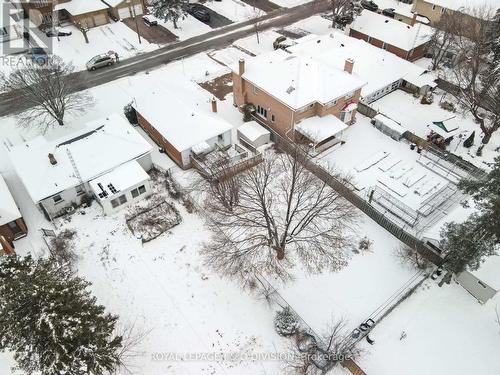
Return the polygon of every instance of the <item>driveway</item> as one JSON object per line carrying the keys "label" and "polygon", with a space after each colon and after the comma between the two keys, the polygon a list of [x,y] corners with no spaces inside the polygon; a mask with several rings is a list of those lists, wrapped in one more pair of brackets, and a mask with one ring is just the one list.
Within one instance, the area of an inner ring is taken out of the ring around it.
{"label": "driveway", "polygon": [[160,25],[155,26],[151,26],[146,25],[142,19],[141,14],[135,18],[129,18],[122,20],[126,25],[136,33],[136,19],[139,32],[140,36],[142,37],[150,43],[159,44],[165,44],[170,43],[178,39],[176,35],[171,32],[167,29]]}
{"label": "driveway", "polygon": [[223,16],[209,8],[201,4],[197,3],[193,4],[191,4],[191,7],[202,10],[206,11],[210,16],[210,21],[206,22],[199,20],[199,21],[204,23],[214,29],[232,24],[234,22],[233,21]]}

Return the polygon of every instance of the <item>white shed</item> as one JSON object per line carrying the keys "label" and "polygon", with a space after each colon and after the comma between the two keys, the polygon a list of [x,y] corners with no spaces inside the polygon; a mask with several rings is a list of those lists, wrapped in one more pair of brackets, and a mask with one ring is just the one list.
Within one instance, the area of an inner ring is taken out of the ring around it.
{"label": "white shed", "polygon": [[270,132],[262,126],[255,121],[251,121],[245,123],[239,127],[237,131],[238,139],[244,143],[248,144],[254,148],[257,148],[271,142],[270,137]]}

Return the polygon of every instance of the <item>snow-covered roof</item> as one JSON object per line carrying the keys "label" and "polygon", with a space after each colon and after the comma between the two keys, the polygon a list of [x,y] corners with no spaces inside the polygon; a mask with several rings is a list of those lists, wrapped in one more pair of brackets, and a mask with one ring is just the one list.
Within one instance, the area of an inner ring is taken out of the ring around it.
{"label": "snow-covered roof", "polygon": [[500,7],[500,2],[497,0],[425,0],[425,2],[437,5],[448,9],[455,10],[460,10],[464,13],[470,13],[470,10],[474,8],[483,7],[491,8],[493,12]]}
{"label": "snow-covered roof", "polygon": [[21,217],[21,214],[11,194],[5,181],[0,174],[0,226],[6,224],[15,220]]}
{"label": "snow-covered roof", "polygon": [[199,155],[204,153],[210,150],[211,148],[211,147],[206,141],[202,141],[202,142],[192,147],[192,152]]}
{"label": "snow-covered roof", "polygon": [[297,131],[316,143],[322,142],[322,141],[334,136],[346,129],[349,126],[333,115],[327,115],[322,117],[316,116],[310,117],[302,121],[295,126]]}
{"label": "snow-covered roof", "polygon": [[[26,188],[30,196],[35,203],[67,189],[81,184],[70,159],[69,152],[73,159],[77,171],[84,182],[89,181],[125,163],[138,158],[152,150],[152,146],[134,129],[122,115],[112,114],[106,118],[88,123],[84,128],[67,136],[52,140],[40,136],[22,145],[17,146],[12,149],[10,156],[15,169]],[[49,154],[53,155],[58,164],[52,165],[49,159]]]}
{"label": "snow-covered roof", "polygon": [[115,7],[125,1],[127,0],[103,0],[105,3],[112,7]]}
{"label": "snow-covered roof", "polygon": [[122,165],[114,169],[107,173],[100,176],[94,180],[90,181],[90,185],[96,196],[101,200],[109,199],[121,192],[149,179],[149,175],[144,170],[137,161],[133,160]]}
{"label": "snow-covered roof", "polygon": [[368,11],[364,11],[361,15],[357,17],[350,28],[364,34],[382,41],[386,43],[397,47],[406,51],[409,51],[429,41],[433,32],[432,28],[424,24],[418,23],[413,26],[407,24],[392,18],[387,17],[377,13]]}
{"label": "snow-covered roof", "polygon": [[238,128],[238,131],[251,142],[255,142],[259,137],[269,135],[270,133],[269,131],[255,121],[248,121],[250,122],[246,122]]}
{"label": "snow-covered roof", "polygon": [[68,2],[60,3],[55,5],[54,10],[60,10],[65,9],[69,14],[74,15],[79,15],[105,9],[108,9],[108,7],[105,3],[100,0],[72,0]]}
{"label": "snow-covered roof", "polygon": [[387,127],[397,132],[401,135],[407,130],[401,125],[401,124],[390,118],[380,113],[373,118],[377,120],[382,123]]}
{"label": "snow-covered roof", "polygon": [[202,142],[231,130],[233,126],[216,114],[210,111],[210,106],[207,102],[206,108],[199,108],[197,104],[188,104],[180,100],[175,93],[159,88],[154,88],[153,90],[146,93],[135,99],[132,104],[137,111],[173,146],[180,152],[187,150]]}
{"label": "snow-covered roof", "polygon": [[343,70],[345,60],[351,57],[354,61],[353,72],[368,83],[362,88],[362,96],[366,97],[394,82],[404,79],[420,87],[427,85],[434,87],[436,77],[431,73],[420,67],[389,52],[371,45],[362,40],[350,37],[339,32],[335,32],[324,36],[309,35],[298,40],[297,44],[287,49],[297,55],[312,56],[326,64]]}
{"label": "snow-covered roof", "polygon": [[340,69],[332,67],[309,56],[299,56],[290,54],[280,49],[245,60],[245,71],[243,75],[245,79],[291,108],[299,109],[315,102],[326,103],[353,92],[363,86],[365,82],[356,75],[350,74]]}
{"label": "snow-covered roof", "polygon": [[457,117],[453,117],[448,119],[440,121],[433,122],[427,126],[428,128],[442,137],[446,139],[457,135],[460,131],[459,125],[460,121]]}
{"label": "snow-covered roof", "polygon": [[500,254],[487,257],[480,266],[478,270],[472,271],[468,271],[480,280],[496,290],[500,290]]}

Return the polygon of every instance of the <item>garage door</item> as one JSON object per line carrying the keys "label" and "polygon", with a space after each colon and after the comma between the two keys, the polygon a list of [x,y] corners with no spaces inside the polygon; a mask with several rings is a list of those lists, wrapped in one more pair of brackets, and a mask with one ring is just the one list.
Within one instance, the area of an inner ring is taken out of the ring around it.
{"label": "garage door", "polygon": [[98,14],[100,15],[96,15],[93,17],[94,19],[95,26],[98,26],[103,25],[107,23],[106,15],[102,14]]}
{"label": "garage door", "polygon": [[135,14],[137,15],[141,15],[143,13],[142,8],[143,7],[139,4],[134,6]]}
{"label": "garage door", "polygon": [[124,7],[122,8],[118,8],[118,14],[120,19],[124,19],[132,17],[131,16],[130,12],[128,7]]}

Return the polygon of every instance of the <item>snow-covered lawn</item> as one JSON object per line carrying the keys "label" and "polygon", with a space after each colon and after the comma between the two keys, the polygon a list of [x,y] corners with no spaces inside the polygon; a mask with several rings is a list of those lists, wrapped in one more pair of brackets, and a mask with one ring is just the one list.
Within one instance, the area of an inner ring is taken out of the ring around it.
{"label": "snow-covered lawn", "polygon": [[282,35],[278,33],[273,30],[267,30],[259,33],[258,39],[256,34],[251,35],[245,38],[240,39],[234,42],[233,45],[238,47],[255,55],[273,51],[273,43],[276,39]]}
{"label": "snow-covered lawn", "polygon": [[181,40],[187,39],[198,35],[206,33],[212,30],[209,26],[202,22],[198,20],[189,14],[187,14],[184,19],[180,20],[177,24],[178,28],[174,28],[173,22],[169,21],[167,22],[158,19],[158,24],[164,27],[170,31],[174,34]]}
{"label": "snow-covered lawn", "polygon": [[[401,374],[409,375],[438,374],[500,374],[500,362],[498,354],[500,350],[500,327],[496,321],[495,307],[500,304],[500,294],[482,306],[459,285],[453,282],[440,288],[434,281],[428,280],[419,290],[400,305],[373,330],[370,336],[376,343],[372,346],[365,344],[371,353],[360,360],[360,365],[367,374],[374,375]],[[400,340],[402,332],[406,332],[406,337]]]}
{"label": "snow-covered lawn", "polygon": [[297,29],[304,30],[310,33],[321,35],[327,34],[332,32],[331,21],[319,15],[316,15],[299,21],[289,26],[285,27],[286,30],[292,30]]}
{"label": "snow-covered lawn", "polygon": [[257,8],[251,6],[242,1],[238,0],[223,0],[219,1],[207,1],[202,4],[223,16],[235,22],[245,21],[254,18],[259,17],[265,14],[265,12]]}
{"label": "snow-covered lawn", "polygon": [[[397,90],[372,103],[371,107],[389,116],[393,119],[399,122],[408,130],[425,139],[430,130],[426,127],[434,121],[442,121],[454,117],[456,118],[463,137],[456,137],[447,148],[448,151],[460,156],[481,168],[488,168],[485,162],[490,164],[498,153],[497,149],[500,145],[500,133],[496,132],[491,139],[488,145],[484,146],[482,157],[476,156],[477,148],[481,145],[480,138],[481,131],[478,125],[468,113],[462,114],[459,109],[455,113],[444,110],[439,105],[440,100],[453,101],[453,98],[448,94],[443,97],[443,93],[437,93],[434,97],[434,102],[429,105],[420,104],[420,99],[415,98],[411,95],[400,90]],[[472,131],[476,132],[474,145],[469,149],[463,147],[463,142]]]}

